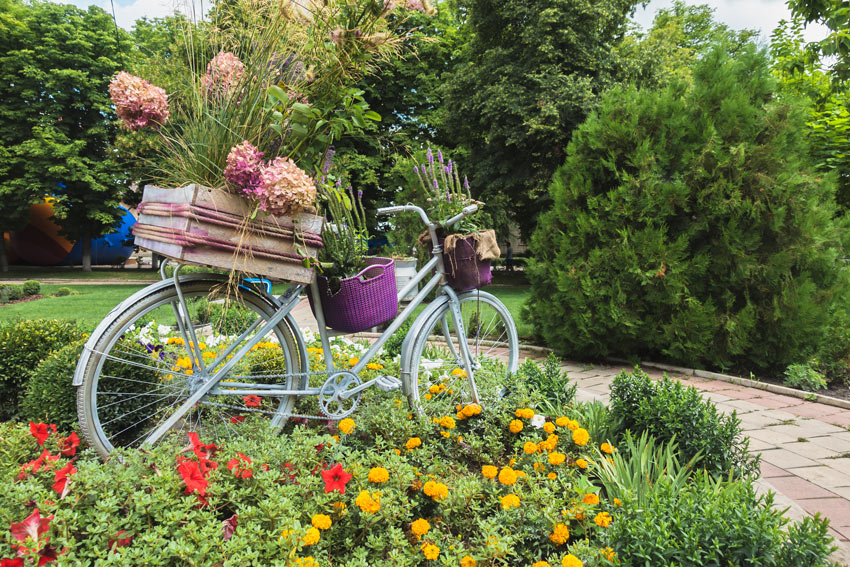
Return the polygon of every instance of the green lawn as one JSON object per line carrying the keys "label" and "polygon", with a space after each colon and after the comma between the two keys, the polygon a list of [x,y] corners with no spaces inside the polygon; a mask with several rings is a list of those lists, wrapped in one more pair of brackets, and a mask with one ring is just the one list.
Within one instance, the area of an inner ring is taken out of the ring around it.
{"label": "green lawn", "polygon": [[39,300],[0,306],[0,323],[20,319],[24,320],[42,318],[75,319],[85,326],[93,329],[110,310],[123,300],[144,286],[138,285],[105,284],[101,285],[63,285],[43,284],[40,291],[44,295],[52,295],[61,287],[69,287],[75,294],[62,297],[46,297]]}
{"label": "green lawn", "polygon": [[24,266],[11,266],[8,272],[0,273],[0,281],[7,280],[24,280],[31,279],[40,281],[58,279],[93,280],[109,279],[122,280],[159,280],[159,271],[153,271],[149,269],[143,269],[129,268],[125,269],[95,268],[90,272],[84,272],[78,267],[46,267]]}
{"label": "green lawn", "polygon": [[532,327],[528,324],[522,321],[521,314],[523,305],[530,295],[530,290],[529,286],[511,285],[486,286],[484,290],[499,298],[509,310],[515,322],[520,339],[529,339],[532,335]]}

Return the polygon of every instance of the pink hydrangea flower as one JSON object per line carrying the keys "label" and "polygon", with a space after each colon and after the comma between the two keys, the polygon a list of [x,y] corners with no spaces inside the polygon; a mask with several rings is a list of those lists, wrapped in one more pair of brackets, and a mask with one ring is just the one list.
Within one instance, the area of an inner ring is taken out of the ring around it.
{"label": "pink hydrangea flower", "polygon": [[163,124],[168,120],[169,116],[167,97],[165,90],[150,83],[143,79],[122,71],[114,77],[109,86],[109,92],[116,109],[117,114],[126,128],[132,130],[136,130],[148,126],[158,126]]}
{"label": "pink hydrangea flower", "polygon": [[206,75],[201,78],[201,88],[207,100],[220,100],[226,97],[231,88],[238,82],[244,71],[244,64],[233,53],[221,51],[208,63]]}
{"label": "pink hydrangea flower", "polygon": [[316,188],[312,179],[291,160],[285,157],[276,157],[262,172],[258,195],[261,209],[273,215],[293,215],[314,204],[316,197]]}
{"label": "pink hydrangea flower", "polygon": [[427,13],[427,8],[423,0],[407,0],[407,9],[411,10],[415,10],[423,13]]}
{"label": "pink hydrangea flower", "polygon": [[250,196],[257,196],[261,180],[261,175],[264,165],[263,159],[264,154],[246,140],[232,148],[227,157],[227,165],[224,171],[225,179],[243,193]]}

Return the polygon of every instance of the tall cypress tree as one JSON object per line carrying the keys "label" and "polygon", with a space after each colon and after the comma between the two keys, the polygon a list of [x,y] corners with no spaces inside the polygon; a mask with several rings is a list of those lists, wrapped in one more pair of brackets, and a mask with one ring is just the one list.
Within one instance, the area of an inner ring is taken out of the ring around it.
{"label": "tall cypress tree", "polygon": [[604,97],[599,109],[574,133],[565,164],[556,172],[549,190],[555,207],[544,215],[531,243],[537,259],[530,271],[533,293],[527,312],[541,335],[562,354],[590,357],[607,355],[665,357],[676,362],[711,367],[741,367],[754,370],[782,367],[812,354],[834,305],[845,296],[847,276],[837,260],[848,251],[844,227],[835,220],[834,181],[813,174],[804,137],[803,112],[785,103],[776,103],[766,55],[751,44],[731,56],[724,45],[717,45],[694,66],[692,83],[675,82],[660,90],[614,89]]}

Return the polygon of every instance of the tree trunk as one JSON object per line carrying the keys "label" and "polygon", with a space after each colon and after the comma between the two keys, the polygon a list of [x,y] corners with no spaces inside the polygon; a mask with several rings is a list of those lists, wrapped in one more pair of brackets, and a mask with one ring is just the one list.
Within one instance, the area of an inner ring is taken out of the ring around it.
{"label": "tree trunk", "polygon": [[8,272],[9,267],[8,262],[5,245],[5,232],[0,232],[0,272]]}
{"label": "tree trunk", "polygon": [[89,230],[85,229],[81,238],[82,256],[82,268],[83,272],[92,272],[91,249],[91,238]]}

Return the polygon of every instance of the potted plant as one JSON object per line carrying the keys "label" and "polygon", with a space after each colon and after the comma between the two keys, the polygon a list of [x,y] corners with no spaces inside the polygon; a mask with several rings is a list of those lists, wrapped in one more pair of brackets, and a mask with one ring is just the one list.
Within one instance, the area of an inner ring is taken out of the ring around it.
{"label": "potted plant", "polygon": [[[324,245],[319,254],[317,283],[326,326],[344,332],[360,332],[393,319],[397,315],[398,307],[394,263],[392,258],[367,256],[369,235],[366,225],[365,212],[361,202],[362,192],[358,191],[356,197],[350,186],[345,190],[340,180],[335,183],[327,182],[320,186],[319,195],[322,208],[329,222],[325,225],[322,235]],[[314,299],[310,293],[309,297],[311,308],[315,311]]]}
{"label": "potted plant", "polygon": [[[441,227],[438,231],[444,254],[444,266],[449,284],[457,291],[466,291],[488,285],[491,280],[491,260],[499,258],[500,252],[493,229],[487,229],[482,226],[482,216],[477,214],[463,218],[447,230]],[[457,215],[466,207],[473,203],[483,208],[483,203],[472,198],[469,183],[466,177],[461,183],[457,165],[451,160],[444,160],[442,152],[438,150],[436,160],[430,147],[426,153],[427,164],[416,164],[414,168],[424,196],[423,207],[431,220],[445,220]],[[419,242],[429,241],[427,232]]]}

